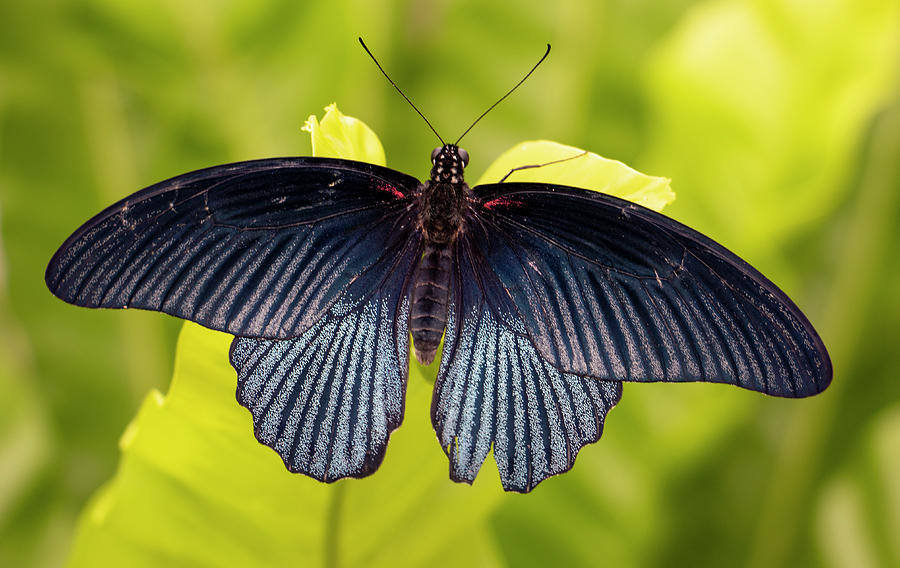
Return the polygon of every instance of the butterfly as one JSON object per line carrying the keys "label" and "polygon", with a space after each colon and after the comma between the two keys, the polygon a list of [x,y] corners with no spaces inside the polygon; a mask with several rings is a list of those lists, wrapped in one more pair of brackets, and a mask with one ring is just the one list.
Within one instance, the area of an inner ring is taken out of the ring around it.
{"label": "butterfly", "polygon": [[402,422],[411,337],[416,360],[430,364],[444,341],[430,412],[436,434],[450,461],[450,478],[471,483],[492,449],[504,490],[526,493],[547,477],[570,470],[581,447],[599,440],[607,413],[621,399],[623,382],[717,381],[781,397],[806,397],[823,391],[831,381],[832,367],[825,346],[806,317],[778,287],[726,248],[675,220],[631,202],[586,189],[550,184],[507,181],[470,187],[463,181],[469,153],[444,141],[431,155],[431,178],[424,182],[392,169],[353,160],[311,157],[277,158],[231,163],[187,173],[145,188],[100,212],[71,235],[50,260],[45,279],[51,292],[68,303],[93,308],[137,308],[163,312],[235,335],[229,357],[237,373],[237,400],[252,413],[256,439],[278,452],[288,469],[324,481],[371,475],[382,462],[390,435]]}

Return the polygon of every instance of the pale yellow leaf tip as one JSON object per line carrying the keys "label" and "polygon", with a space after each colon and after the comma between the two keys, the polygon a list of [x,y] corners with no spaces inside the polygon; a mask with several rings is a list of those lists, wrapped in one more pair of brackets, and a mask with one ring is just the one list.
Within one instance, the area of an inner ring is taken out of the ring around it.
{"label": "pale yellow leaf tip", "polygon": [[324,115],[320,121],[315,115],[310,115],[302,129],[310,133],[311,139],[313,156],[338,158],[361,161],[385,166],[386,161],[383,146],[374,131],[358,118],[344,115],[338,108],[335,102],[324,108]]}
{"label": "pale yellow leaf tip", "polygon": [[506,180],[512,182],[540,182],[579,187],[609,194],[658,211],[675,199],[675,195],[670,186],[670,178],[646,175],[617,160],[608,159],[582,149],[545,140],[539,140],[519,143],[499,157],[486,171],[478,183],[497,183],[512,169],[523,166],[548,164],[541,167],[523,169],[515,172]]}

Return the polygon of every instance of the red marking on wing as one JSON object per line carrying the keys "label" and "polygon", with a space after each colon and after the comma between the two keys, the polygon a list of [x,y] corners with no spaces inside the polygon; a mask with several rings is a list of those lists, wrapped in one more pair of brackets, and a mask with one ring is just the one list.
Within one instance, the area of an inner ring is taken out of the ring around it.
{"label": "red marking on wing", "polygon": [[483,206],[488,209],[492,209],[498,206],[521,206],[522,202],[511,199],[507,197],[499,197],[483,203]]}
{"label": "red marking on wing", "polygon": [[398,188],[394,186],[384,182],[378,182],[376,186],[378,190],[389,192],[399,199],[403,199],[407,196],[401,192]]}

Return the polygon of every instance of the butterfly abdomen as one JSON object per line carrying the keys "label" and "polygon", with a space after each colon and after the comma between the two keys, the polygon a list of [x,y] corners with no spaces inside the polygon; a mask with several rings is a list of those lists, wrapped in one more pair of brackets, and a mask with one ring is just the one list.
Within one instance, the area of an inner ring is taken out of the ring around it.
{"label": "butterfly abdomen", "polygon": [[452,264],[451,247],[447,244],[428,243],[416,269],[410,294],[409,326],[413,339],[415,354],[418,361],[426,365],[433,361],[447,322],[450,278],[450,272]]}

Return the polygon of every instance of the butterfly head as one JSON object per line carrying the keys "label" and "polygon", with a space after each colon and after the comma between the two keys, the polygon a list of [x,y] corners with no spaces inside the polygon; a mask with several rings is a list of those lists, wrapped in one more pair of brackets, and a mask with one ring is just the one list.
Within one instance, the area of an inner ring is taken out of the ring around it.
{"label": "butterfly head", "polygon": [[454,144],[448,144],[434,149],[431,155],[431,159],[433,166],[431,172],[431,180],[435,182],[454,184],[460,184],[464,182],[463,172],[469,160],[468,152]]}

